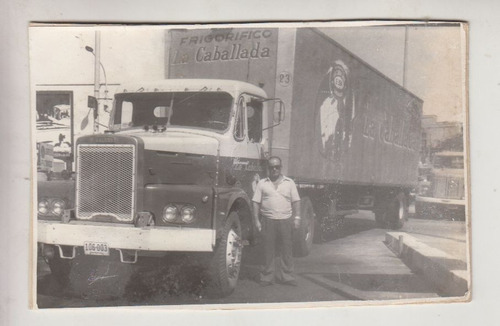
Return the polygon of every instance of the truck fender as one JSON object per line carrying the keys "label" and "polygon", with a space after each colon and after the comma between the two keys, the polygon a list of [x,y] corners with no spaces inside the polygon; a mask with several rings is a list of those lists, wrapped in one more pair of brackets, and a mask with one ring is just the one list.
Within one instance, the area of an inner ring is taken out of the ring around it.
{"label": "truck fender", "polygon": [[248,239],[251,235],[253,231],[252,214],[252,204],[250,199],[248,195],[242,189],[236,188],[219,195],[220,211],[224,211],[225,213],[223,218],[222,214],[217,216],[217,237],[219,237],[221,233],[220,231],[224,224],[225,219],[228,217],[231,211],[237,211],[239,216],[242,229],[242,234],[244,239]]}

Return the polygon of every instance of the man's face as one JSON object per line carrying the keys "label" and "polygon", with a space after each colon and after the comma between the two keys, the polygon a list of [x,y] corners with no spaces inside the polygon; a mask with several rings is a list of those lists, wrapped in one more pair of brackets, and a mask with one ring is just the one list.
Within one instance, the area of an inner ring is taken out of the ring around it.
{"label": "man's face", "polygon": [[274,179],[278,178],[281,173],[281,163],[279,160],[275,160],[273,159],[269,161],[268,164],[269,177],[274,180]]}

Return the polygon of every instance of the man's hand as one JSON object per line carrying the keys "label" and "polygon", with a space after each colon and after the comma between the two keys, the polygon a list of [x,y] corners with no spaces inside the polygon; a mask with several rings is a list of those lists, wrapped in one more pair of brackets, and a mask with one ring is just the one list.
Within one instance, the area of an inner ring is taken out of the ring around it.
{"label": "man's hand", "polygon": [[297,229],[300,227],[300,222],[301,222],[300,218],[294,218],[294,228]]}
{"label": "man's hand", "polygon": [[262,227],[261,222],[258,220],[255,221],[255,226],[259,233],[260,231],[261,233]]}

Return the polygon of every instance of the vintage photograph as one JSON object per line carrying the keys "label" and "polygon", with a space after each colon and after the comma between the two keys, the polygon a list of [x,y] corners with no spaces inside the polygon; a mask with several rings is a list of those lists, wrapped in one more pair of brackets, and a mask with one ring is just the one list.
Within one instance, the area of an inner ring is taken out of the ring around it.
{"label": "vintage photograph", "polygon": [[256,307],[316,306],[469,301],[471,294],[467,70],[468,25],[462,22],[356,21],[348,22],[188,25],[104,25],[32,24],[29,29],[33,168],[32,299],[34,308],[145,306],[180,306],[201,309]]}

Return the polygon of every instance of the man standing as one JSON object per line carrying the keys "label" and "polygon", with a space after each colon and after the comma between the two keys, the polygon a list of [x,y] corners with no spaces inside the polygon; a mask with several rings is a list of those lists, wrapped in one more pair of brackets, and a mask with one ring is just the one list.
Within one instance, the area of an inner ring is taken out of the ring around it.
{"label": "man standing", "polygon": [[[294,227],[298,229],[300,222],[300,198],[294,181],[287,177],[281,174],[281,159],[275,156],[268,159],[268,177],[259,181],[252,199],[254,211],[254,222],[258,232],[263,231],[265,255],[265,265],[260,275],[260,283],[262,286],[271,285],[275,281],[284,284],[296,286],[297,285],[293,271],[292,248],[292,231]],[[259,218],[259,212],[262,217],[262,222]]]}

